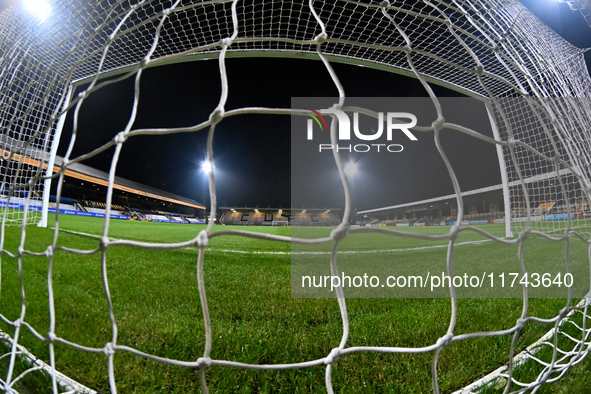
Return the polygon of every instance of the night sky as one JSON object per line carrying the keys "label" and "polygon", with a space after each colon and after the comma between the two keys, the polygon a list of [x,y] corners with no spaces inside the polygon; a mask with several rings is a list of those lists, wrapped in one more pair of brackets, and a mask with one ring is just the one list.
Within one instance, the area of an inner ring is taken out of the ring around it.
{"label": "night sky", "polygon": [[[217,126],[214,142],[218,206],[289,207],[291,194],[290,153],[290,116],[247,115],[226,118]],[[148,69],[143,73],[138,116],[133,128],[191,126],[206,120],[219,101],[220,88],[218,62],[210,60],[184,63]],[[160,136],[140,136],[129,139],[124,145],[116,172],[118,176],[203,202],[208,203],[206,176],[200,171],[200,163],[204,160],[207,129],[199,132]],[[230,90],[226,110],[247,106],[258,106],[291,108],[291,97],[333,97],[339,95],[321,61],[282,59],[228,59],[227,63]],[[358,209],[367,209],[452,193],[450,179],[436,175],[443,163],[423,137],[419,144],[406,154],[406,175],[393,179],[401,191],[393,194],[375,192],[369,185],[379,183],[382,175],[366,168],[362,178],[367,187],[360,183],[357,187],[368,190],[360,199]],[[71,158],[77,157],[107,142],[127,125],[133,99],[133,78],[103,88],[89,96],[82,108],[79,119],[79,135]],[[416,80],[383,71],[334,63],[334,67],[349,97],[424,97],[426,93]],[[452,136],[447,147],[451,156],[464,158],[468,164],[457,163],[458,176],[463,180],[463,191],[499,183],[498,165],[494,147]],[[570,42],[579,47],[591,47],[591,31],[580,14],[571,12],[566,5],[550,0],[521,0],[543,20]],[[323,183],[325,200],[316,202],[323,206],[338,205],[342,202],[342,190],[338,181]],[[114,148],[82,163],[107,172]],[[71,111],[64,129],[58,154],[65,155],[72,128]],[[436,95],[442,97],[459,95],[454,92],[435,86]],[[587,63],[591,64],[590,53],[587,51]]]}

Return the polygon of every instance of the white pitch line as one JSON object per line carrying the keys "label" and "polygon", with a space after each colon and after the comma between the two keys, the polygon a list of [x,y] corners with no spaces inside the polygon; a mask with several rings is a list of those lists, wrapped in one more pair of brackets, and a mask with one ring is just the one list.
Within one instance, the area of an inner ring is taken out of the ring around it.
{"label": "white pitch line", "polygon": [[[323,251],[316,252],[312,251],[295,252],[291,251],[253,251],[229,249],[206,248],[207,252],[232,253],[240,254],[281,255],[331,255],[333,252]],[[365,254],[388,253],[402,252],[428,250],[442,248],[447,248],[449,244],[440,244],[438,245],[424,246],[420,247],[404,248],[390,249],[347,251],[338,251],[337,254]],[[490,239],[486,239],[482,240],[470,241],[455,243],[454,246],[467,245],[477,245],[493,241]],[[79,232],[71,230],[59,230],[63,232],[95,238],[100,238],[102,237],[94,234]],[[109,238],[110,241],[120,241],[123,239]]]}
{"label": "white pitch line", "polygon": [[[369,250],[347,251],[338,251],[337,254],[367,254],[384,253],[401,252],[425,250],[440,248],[447,248],[449,244],[443,244],[439,245],[434,245],[421,247],[405,248],[391,249]],[[266,254],[289,255],[331,255],[332,252],[288,252],[256,251],[245,251],[225,249],[211,249],[212,251],[233,253],[252,254]],[[454,246],[472,244],[479,244],[491,241],[489,238],[484,240],[462,242],[454,244]]]}

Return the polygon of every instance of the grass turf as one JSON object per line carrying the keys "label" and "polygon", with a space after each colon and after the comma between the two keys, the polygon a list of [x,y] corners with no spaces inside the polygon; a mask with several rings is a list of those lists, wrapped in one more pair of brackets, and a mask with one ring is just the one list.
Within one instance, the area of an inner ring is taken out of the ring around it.
{"label": "grass turf", "polygon": [[[342,338],[342,321],[335,299],[291,298],[290,244],[227,235],[212,238],[205,256],[205,279],[213,332],[212,358],[256,364],[296,363],[326,357]],[[191,247],[175,250],[158,250],[112,245],[106,252],[108,282],[118,328],[118,343],[158,356],[192,362],[203,355],[205,333],[196,277],[197,248]],[[101,348],[111,341],[112,332],[102,282],[98,235],[102,233],[103,220],[61,215],[57,245],[90,252],[86,256],[58,250],[54,259],[53,283],[56,313],[56,336],[88,347]],[[423,298],[403,299],[381,298],[351,298],[346,301],[351,329],[347,346],[384,346],[419,347],[433,344],[447,331],[452,305],[449,299]],[[431,366],[434,352],[411,355],[361,352],[340,357],[333,370],[333,384],[337,392],[428,392],[431,388]],[[444,393],[458,389],[507,362],[512,337],[497,336],[457,342],[444,349],[438,366],[439,386]],[[279,371],[256,371],[213,366],[205,373],[212,392],[323,392],[325,367],[316,367]],[[181,393],[199,391],[198,371],[156,362],[119,350],[115,357],[116,379],[120,393],[166,392]],[[519,299],[458,299],[458,320],[454,334],[509,329],[521,315],[523,301]],[[48,257],[25,255],[22,259],[22,277],[26,298],[25,320],[42,335],[47,335],[49,324],[47,281]],[[89,353],[56,343],[56,362],[59,370],[95,390],[108,392],[107,357],[101,353]],[[160,243],[192,240],[205,226],[111,220],[108,234],[110,238]],[[21,312],[19,261],[5,253],[2,257],[1,311],[8,320],[15,321]],[[472,262],[516,261],[517,246],[487,243],[458,246],[454,259]],[[415,248],[447,242],[388,237],[386,245],[378,237],[350,236],[342,249]],[[526,261],[564,261],[565,243],[553,243],[531,237],[523,250]],[[303,229],[280,227],[240,227],[239,230],[298,236],[315,237],[327,236],[331,230],[326,228]],[[27,227],[24,250],[42,253],[53,240],[53,230]],[[530,299],[528,315],[551,318],[567,303],[564,299]],[[395,252],[409,263],[434,260],[445,261],[446,248]],[[531,322],[525,325],[518,340],[517,352],[523,349],[552,327]],[[36,340],[25,328],[20,341],[41,359],[48,360],[48,344]],[[21,239],[20,227],[7,227],[4,231],[4,250],[16,255]],[[568,254],[573,261],[586,261],[587,245],[575,239],[570,242]],[[449,226],[405,230],[438,235],[449,231]],[[481,235],[467,231],[461,233],[458,243],[483,239]],[[503,226],[489,225],[482,228],[498,236],[502,236]],[[2,330],[14,335],[14,328],[2,322]],[[228,226],[216,226],[215,231],[228,230]]]}

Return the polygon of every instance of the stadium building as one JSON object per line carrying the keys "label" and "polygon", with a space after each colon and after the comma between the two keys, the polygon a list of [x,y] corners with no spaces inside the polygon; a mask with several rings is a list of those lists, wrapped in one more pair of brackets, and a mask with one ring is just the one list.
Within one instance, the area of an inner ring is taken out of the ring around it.
{"label": "stadium building", "polygon": [[219,222],[224,225],[244,225],[267,226],[335,226],[341,223],[341,210],[337,208],[321,209],[293,209],[246,207],[241,208],[233,207],[220,207],[221,215]]}
{"label": "stadium building", "polygon": [[[196,223],[204,223],[205,205],[192,199],[171,193],[116,176],[113,187],[111,210],[125,218],[148,221]],[[104,214],[106,209],[105,200],[108,184],[108,173],[101,171],[80,163],[76,163],[69,165],[62,183],[62,190],[59,208],[56,203],[57,182],[53,180],[51,189],[50,208],[57,209],[64,213],[86,216],[89,213]],[[55,172],[59,171],[63,158],[57,156]]]}

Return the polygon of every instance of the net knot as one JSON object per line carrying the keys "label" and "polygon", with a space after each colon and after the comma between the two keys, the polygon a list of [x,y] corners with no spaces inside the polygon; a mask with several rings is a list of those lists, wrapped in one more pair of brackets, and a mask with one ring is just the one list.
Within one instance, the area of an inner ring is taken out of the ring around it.
{"label": "net knot", "polygon": [[338,348],[333,348],[330,353],[326,358],[324,363],[325,365],[332,364],[336,362],[340,356],[340,349]]}
{"label": "net knot", "polygon": [[111,356],[115,354],[115,350],[111,342],[108,342],[103,349],[103,353],[108,356]]}
{"label": "net knot", "polygon": [[340,241],[345,238],[348,232],[348,225],[344,225],[342,222],[338,227],[331,231],[331,238],[336,241]]}
{"label": "net knot", "polygon": [[117,134],[115,138],[115,143],[118,144],[122,144],[126,141],[127,135],[123,132],[121,132]]}
{"label": "net knot", "polygon": [[519,234],[518,239],[519,242],[526,240],[530,236],[531,230],[532,232],[531,227],[528,226]]}
{"label": "net knot", "polygon": [[524,320],[522,318],[518,318],[515,326],[516,330],[521,331],[523,328],[524,324]]}
{"label": "net knot", "polygon": [[406,45],[402,48],[403,50],[406,54],[410,54],[412,53],[412,49],[410,45]]}
{"label": "net knot", "polygon": [[453,337],[453,333],[449,333],[439,338],[436,344],[438,347],[442,347],[446,346],[450,344]]}
{"label": "net knot", "polygon": [[209,118],[210,121],[214,123],[218,123],[219,122],[223,119],[224,115],[224,111],[222,108],[218,108],[212,112]]}
{"label": "net knot", "polygon": [[387,0],[385,0],[380,3],[380,7],[388,7],[390,6],[390,2]]}
{"label": "net knot", "polygon": [[83,100],[87,98],[88,94],[88,91],[86,90],[81,92],[78,95],[79,99]]}
{"label": "net knot", "polygon": [[103,235],[100,239],[100,244],[99,246],[101,250],[106,250],[109,243],[109,238],[104,236]]}
{"label": "net knot", "polygon": [[197,245],[199,247],[204,247],[208,245],[209,241],[209,239],[208,234],[206,230],[202,230],[198,235],[196,239]]}
{"label": "net knot", "polygon": [[227,47],[231,46],[232,42],[232,39],[227,37],[223,39],[222,40],[221,42],[222,46]]}
{"label": "net knot", "polygon": [[479,65],[475,67],[475,73],[479,76],[481,77],[483,75],[484,71],[484,67],[481,65]]}
{"label": "net knot", "polygon": [[47,336],[49,341],[51,342],[55,342],[57,338],[57,337],[54,332],[49,332]]}
{"label": "net knot", "polygon": [[139,64],[139,67],[142,69],[146,68],[150,62],[151,61],[150,57],[147,56],[143,58]]}
{"label": "net knot", "polygon": [[45,256],[48,257],[53,256],[54,252],[53,247],[52,245],[49,245],[46,250],[45,252]]}
{"label": "net knot", "polygon": [[19,258],[23,256],[25,251],[23,247],[21,246],[19,246],[17,250],[17,257]]}
{"label": "net knot", "polygon": [[432,122],[432,126],[435,132],[436,131],[441,131],[439,130],[443,129],[445,123],[445,119],[443,116],[439,116],[436,120]]}
{"label": "net knot", "polygon": [[452,226],[452,230],[451,228],[449,235],[449,239],[452,241],[454,241],[458,238],[459,234],[459,227],[456,227]]}
{"label": "net knot", "polygon": [[21,318],[16,319],[13,323],[13,326],[16,328],[20,327],[22,323],[22,322]]}
{"label": "net knot", "polygon": [[327,41],[328,37],[326,33],[324,31],[316,36],[314,40],[319,44],[321,44]]}
{"label": "net knot", "polygon": [[208,368],[211,367],[212,363],[212,362],[211,358],[207,357],[201,357],[197,359],[197,367],[199,368],[204,367]]}

